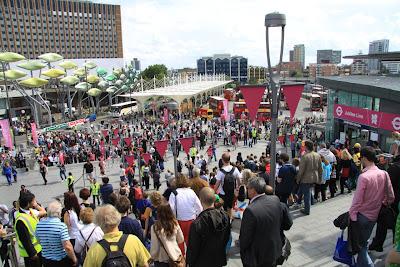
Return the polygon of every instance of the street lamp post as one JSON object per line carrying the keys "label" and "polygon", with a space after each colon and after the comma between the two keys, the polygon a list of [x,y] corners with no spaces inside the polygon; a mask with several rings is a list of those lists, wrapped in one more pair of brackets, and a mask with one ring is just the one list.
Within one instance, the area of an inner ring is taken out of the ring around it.
{"label": "street lamp post", "polygon": [[[286,17],[284,14],[276,13],[270,13],[265,16],[266,38],[266,49],[267,57],[269,72],[270,77],[269,82],[272,94],[271,131],[271,161],[270,176],[272,179],[272,186],[275,191],[275,184],[276,162],[276,151],[277,129],[277,122],[279,105],[278,98],[279,77],[283,54],[284,40],[284,30],[286,23]],[[277,72],[273,73],[271,63],[270,57],[269,36],[269,27],[281,27],[281,42],[279,64],[277,70]]]}

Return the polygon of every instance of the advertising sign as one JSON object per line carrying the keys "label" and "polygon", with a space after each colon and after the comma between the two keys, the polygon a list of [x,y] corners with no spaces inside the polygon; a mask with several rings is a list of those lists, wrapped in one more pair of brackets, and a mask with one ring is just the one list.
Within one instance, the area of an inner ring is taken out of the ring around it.
{"label": "advertising sign", "polygon": [[371,127],[384,129],[390,131],[400,131],[400,114],[396,114],[374,111],[366,109],[357,108],[343,105],[335,104],[334,107],[334,118],[342,119],[343,120],[353,122]]}

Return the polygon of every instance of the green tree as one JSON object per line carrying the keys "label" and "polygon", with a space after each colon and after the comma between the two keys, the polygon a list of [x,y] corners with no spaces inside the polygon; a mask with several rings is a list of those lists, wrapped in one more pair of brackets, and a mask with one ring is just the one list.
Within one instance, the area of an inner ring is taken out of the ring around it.
{"label": "green tree", "polygon": [[142,73],[141,71],[141,76],[145,79],[153,79],[155,76],[156,78],[157,79],[161,79],[165,76],[167,76],[167,67],[163,64],[154,64],[156,65],[151,65],[146,68]]}
{"label": "green tree", "polygon": [[253,77],[251,77],[248,82],[248,84],[253,85],[259,84],[258,83],[258,82],[257,78]]}

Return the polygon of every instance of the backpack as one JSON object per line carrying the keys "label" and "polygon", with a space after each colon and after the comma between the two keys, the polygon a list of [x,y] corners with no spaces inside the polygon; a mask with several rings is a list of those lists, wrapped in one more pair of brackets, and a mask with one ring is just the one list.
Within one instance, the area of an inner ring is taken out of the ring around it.
{"label": "backpack", "polygon": [[[123,234],[118,242],[109,242],[104,239],[103,239],[97,242],[102,246],[106,253],[106,256],[103,261],[101,266],[104,267],[132,267],[132,266],[128,258],[123,251],[126,242],[129,235]],[[119,250],[115,251],[111,251],[110,246],[111,245],[117,245]]]}
{"label": "backpack", "polygon": [[227,172],[223,169],[220,170],[224,173],[223,189],[226,195],[232,195],[234,194],[235,184],[235,177],[233,176],[234,170],[235,172],[235,167],[232,167],[232,170],[229,172]]}
{"label": "backpack", "polygon": [[134,190],[134,198],[135,200],[139,200],[143,199],[143,192],[141,188],[139,187],[135,187]]}
{"label": "backpack", "polygon": [[241,185],[239,188],[239,193],[237,199],[242,202],[246,200],[246,187],[245,189],[244,185]]}
{"label": "backpack", "polygon": [[85,239],[81,231],[81,229],[79,232],[85,242],[84,245],[83,249],[81,253],[81,258],[82,262],[84,262],[88,251],[89,249],[89,247],[87,243],[91,237],[93,233],[97,227],[98,226],[94,227],[94,228],[90,234],[87,239]]}

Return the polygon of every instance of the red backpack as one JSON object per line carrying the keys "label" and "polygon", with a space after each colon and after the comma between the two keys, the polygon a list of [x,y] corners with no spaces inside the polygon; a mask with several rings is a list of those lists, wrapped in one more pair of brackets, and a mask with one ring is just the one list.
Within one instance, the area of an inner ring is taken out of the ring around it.
{"label": "red backpack", "polygon": [[139,200],[143,199],[143,192],[141,188],[139,187],[134,187],[134,196],[135,200]]}

